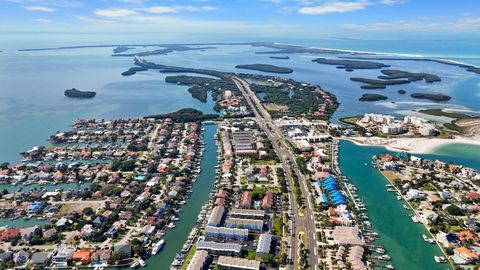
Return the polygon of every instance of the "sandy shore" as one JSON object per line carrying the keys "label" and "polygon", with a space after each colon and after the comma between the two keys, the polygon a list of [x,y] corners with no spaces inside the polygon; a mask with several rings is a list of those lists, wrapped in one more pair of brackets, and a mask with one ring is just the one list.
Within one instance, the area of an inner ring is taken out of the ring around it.
{"label": "sandy shore", "polygon": [[394,138],[368,137],[351,137],[346,139],[360,145],[384,146],[388,149],[394,151],[403,151],[411,153],[425,154],[432,153],[436,149],[442,146],[450,144],[465,144],[480,145],[480,140],[471,138],[457,137],[454,139],[416,138]]}

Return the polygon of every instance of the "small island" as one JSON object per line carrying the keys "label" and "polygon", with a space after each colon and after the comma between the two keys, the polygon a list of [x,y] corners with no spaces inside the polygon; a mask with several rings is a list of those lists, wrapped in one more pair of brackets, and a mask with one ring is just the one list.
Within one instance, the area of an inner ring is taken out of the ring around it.
{"label": "small island", "polygon": [[288,56],[270,56],[271,59],[286,60],[290,59],[290,57]]}
{"label": "small island", "polygon": [[386,67],[390,67],[390,66],[379,62],[367,61],[350,60],[338,59],[334,59],[318,58],[311,61],[314,62],[321,64],[332,65],[338,66],[336,68],[340,69],[344,69],[347,71],[352,71],[356,69],[378,69]]}
{"label": "small island", "polygon": [[403,95],[406,94],[406,90],[402,89],[401,89],[397,91],[398,93]]}
{"label": "small island", "polygon": [[426,99],[431,100],[437,102],[442,102],[447,101],[451,99],[451,97],[447,95],[439,93],[412,93],[411,96],[412,98],[421,99]]}
{"label": "small island", "polygon": [[66,90],[65,90],[64,94],[66,97],[75,98],[92,98],[96,96],[96,92],[90,91],[81,91],[74,88]]}
{"label": "small island", "polygon": [[118,54],[118,53],[122,53],[128,51],[130,49],[136,49],[133,47],[124,46],[120,45],[113,49],[113,53]]}
{"label": "small island", "polygon": [[372,101],[387,100],[388,98],[389,97],[382,95],[378,94],[374,94],[371,93],[367,94],[363,94],[362,97],[359,98],[359,101]]}
{"label": "small island", "polygon": [[417,81],[424,80],[428,83],[439,82],[442,80],[439,76],[433,74],[423,73],[414,73],[406,71],[391,69],[385,69],[380,71],[385,75],[378,76],[378,79],[386,80],[403,79],[407,79],[410,81]]}
{"label": "small island", "polygon": [[143,71],[147,71],[148,69],[149,68],[141,67],[133,67],[128,70],[124,72],[122,72],[122,76],[130,76],[136,74],[138,72]]}
{"label": "small island", "polygon": [[354,77],[350,79],[351,81],[360,82],[366,84],[361,86],[362,89],[385,89],[387,85],[392,85],[407,84],[411,82],[408,80],[381,80],[377,79],[359,78]]}
{"label": "small island", "polygon": [[259,71],[273,73],[281,73],[285,74],[289,73],[293,73],[294,70],[289,68],[276,66],[267,64],[248,64],[246,65],[238,65],[234,68],[243,69],[254,70]]}

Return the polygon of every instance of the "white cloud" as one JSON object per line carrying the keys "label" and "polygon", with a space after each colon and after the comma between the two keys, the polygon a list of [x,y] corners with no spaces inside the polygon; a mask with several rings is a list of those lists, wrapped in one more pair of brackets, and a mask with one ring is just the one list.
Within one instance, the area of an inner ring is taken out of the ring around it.
{"label": "white cloud", "polygon": [[380,22],[364,24],[344,24],[339,27],[346,29],[358,31],[371,32],[390,32],[394,31],[401,32],[410,32],[414,31],[419,32],[438,31],[436,32],[453,31],[480,31],[480,18],[465,18],[460,20],[448,22],[444,22],[412,21],[408,21],[402,20],[387,22]]}
{"label": "white cloud", "polygon": [[359,0],[357,1],[351,1],[347,2],[339,1],[330,1],[318,6],[305,7],[298,9],[299,13],[307,15],[321,15],[331,13],[338,13],[349,12],[357,10],[361,10],[371,4],[368,0]]}
{"label": "white cloud", "polygon": [[148,13],[156,14],[175,13],[183,11],[188,11],[192,12],[199,11],[213,11],[217,10],[217,8],[213,6],[205,6],[201,7],[191,6],[151,6],[153,7],[139,8],[136,10],[142,11]]}
{"label": "white cloud", "polygon": [[132,16],[137,15],[137,12],[133,10],[129,9],[112,8],[110,9],[99,9],[94,12],[94,14],[101,17],[114,18],[118,18]]}
{"label": "white cloud", "polygon": [[50,7],[42,6],[24,6],[24,10],[25,9],[29,11],[33,11],[48,12],[54,12],[57,10],[55,9]]}
{"label": "white cloud", "polygon": [[37,5],[53,7],[58,7],[75,8],[83,6],[83,2],[75,0],[3,0],[5,1],[18,4],[27,5]]}
{"label": "white cloud", "polygon": [[113,21],[107,20],[98,19],[84,16],[77,15],[79,16],[75,16],[75,18],[81,21],[89,23],[114,23]]}
{"label": "white cloud", "polygon": [[381,4],[390,6],[393,5],[399,4],[403,4],[409,1],[407,0],[382,0],[381,3]]}
{"label": "white cloud", "polygon": [[37,18],[39,19],[34,19],[35,22],[46,23],[52,23],[52,20],[41,18]]}

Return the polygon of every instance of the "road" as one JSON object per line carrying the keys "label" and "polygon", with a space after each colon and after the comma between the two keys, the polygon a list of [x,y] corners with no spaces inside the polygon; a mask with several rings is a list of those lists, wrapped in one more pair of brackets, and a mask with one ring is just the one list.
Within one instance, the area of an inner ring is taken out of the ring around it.
{"label": "road", "polygon": [[316,230],[313,211],[311,206],[310,193],[306,184],[305,176],[301,172],[297,165],[295,157],[286,143],[286,139],[282,133],[274,123],[269,113],[264,108],[255,94],[250,88],[249,83],[237,77],[233,77],[233,80],[243,95],[250,106],[260,127],[265,133],[271,142],[280,160],[289,180],[290,189],[293,183],[291,183],[292,179],[288,174],[290,170],[296,175],[300,184],[301,194],[297,196],[303,196],[305,200],[304,209],[299,209],[292,192],[288,194],[290,203],[294,216],[292,219],[292,231],[296,232],[290,236],[291,244],[290,257],[293,261],[297,259],[298,250],[298,243],[295,236],[298,228],[304,229],[307,243],[304,243],[310,251],[308,260],[310,269],[316,269],[318,264]]}

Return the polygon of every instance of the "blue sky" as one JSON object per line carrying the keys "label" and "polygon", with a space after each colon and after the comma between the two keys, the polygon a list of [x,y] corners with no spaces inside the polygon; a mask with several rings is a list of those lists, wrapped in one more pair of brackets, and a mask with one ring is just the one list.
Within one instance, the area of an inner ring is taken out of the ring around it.
{"label": "blue sky", "polygon": [[116,0],[0,0],[0,34],[43,34],[114,35],[159,35],[169,40],[202,38],[219,41],[223,38],[259,40],[281,38],[301,39],[337,37],[367,39],[435,39],[476,38],[480,33],[480,0],[300,0]]}

